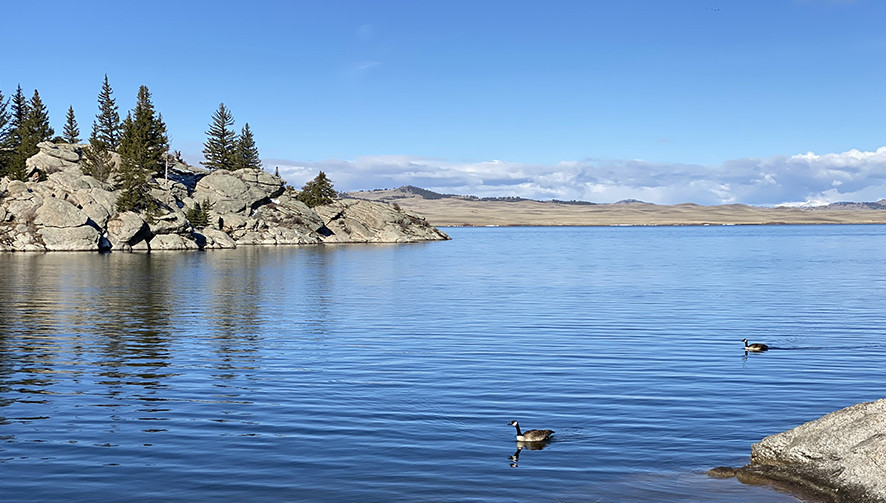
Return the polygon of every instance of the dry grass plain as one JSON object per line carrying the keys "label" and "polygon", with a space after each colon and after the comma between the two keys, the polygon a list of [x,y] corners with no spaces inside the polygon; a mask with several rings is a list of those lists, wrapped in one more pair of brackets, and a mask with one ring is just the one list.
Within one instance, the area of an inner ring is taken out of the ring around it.
{"label": "dry grass plain", "polygon": [[670,226],[693,225],[762,225],[815,224],[886,224],[886,210],[854,205],[819,208],[758,207],[738,204],[714,206],[705,206],[694,204],[660,205],[638,202],[607,204],[578,204],[562,202],[523,200],[514,201],[500,200],[487,200],[458,196],[441,196],[407,187],[396,189],[348,193],[346,196],[398,204],[404,210],[424,216],[430,224],[439,227],[466,226]]}

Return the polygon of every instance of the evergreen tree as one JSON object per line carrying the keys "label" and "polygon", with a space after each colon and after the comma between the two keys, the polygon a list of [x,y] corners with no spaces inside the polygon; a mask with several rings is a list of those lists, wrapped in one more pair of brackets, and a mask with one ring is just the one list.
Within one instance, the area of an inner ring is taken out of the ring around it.
{"label": "evergreen tree", "polygon": [[224,103],[220,103],[219,107],[213,116],[207,135],[207,140],[204,144],[203,153],[206,161],[201,163],[207,168],[212,170],[219,169],[233,170],[237,163],[236,157],[238,140],[232,127],[234,123],[233,115],[229,109],[225,107]]}
{"label": "evergreen tree", "polygon": [[209,225],[211,215],[210,212],[214,206],[207,197],[201,202],[195,202],[194,206],[186,211],[186,217],[193,227],[200,229]]}
{"label": "evergreen tree", "polygon": [[146,170],[148,174],[153,175],[162,173],[164,165],[164,157],[168,149],[168,144],[165,124],[155,111],[150,92],[146,86],[140,86],[136,105],[130,116],[124,124],[120,147],[121,162],[125,165],[134,165]]}
{"label": "evergreen tree", "polygon": [[28,113],[28,100],[23,92],[20,84],[19,84],[15,93],[12,98],[11,119],[11,127],[16,128],[21,127]]}
{"label": "evergreen tree", "polygon": [[50,126],[48,113],[36,89],[27,106],[27,113],[22,124],[18,129],[20,140],[12,166],[9,173],[12,178],[24,180],[26,176],[26,160],[37,153],[40,149],[36,146],[41,142],[51,139],[54,134],[54,129]]}
{"label": "evergreen tree", "polygon": [[95,141],[95,137],[91,137],[87,146],[82,151],[82,160],[81,167],[83,172],[103,182],[107,181],[113,169],[113,159],[110,151],[104,147],[102,143]]}
{"label": "evergreen tree", "polygon": [[119,187],[122,191],[117,203],[118,210],[125,211],[151,210],[156,208],[156,203],[149,195],[148,181],[152,175],[158,174],[163,169],[165,156],[168,149],[165,125],[160,117],[156,116],[150,93],[146,86],[140,86],[136,106],[123,123],[120,147],[121,165],[121,182]]}
{"label": "evergreen tree", "polygon": [[54,129],[50,126],[49,115],[47,110],[41,99],[37,90],[35,89],[34,93],[28,105],[28,113],[25,119],[25,128],[31,137],[38,140],[37,143],[48,140],[55,134]]}
{"label": "evergreen tree", "polygon": [[9,100],[4,98],[2,91],[0,91],[0,178],[6,175],[10,158],[10,153],[7,149],[11,147],[11,138],[12,134],[10,120],[10,115],[8,111]]}
{"label": "evergreen tree", "polygon": [[117,149],[120,145],[121,135],[121,124],[117,106],[106,73],[104,80],[98,99],[99,112],[93,125],[92,137],[105,146],[106,149],[113,151]]}
{"label": "evergreen tree", "polygon": [[77,122],[75,118],[73,107],[69,106],[66,118],[66,122],[63,131],[63,139],[68,143],[75,144],[80,142],[79,135],[80,134]]}
{"label": "evergreen tree", "polygon": [[337,196],[337,192],[333,189],[333,185],[324,172],[320,171],[317,177],[307,183],[302,187],[302,191],[295,198],[304,203],[311,208],[318,206],[332,203]]}
{"label": "evergreen tree", "polygon": [[261,169],[261,161],[259,156],[259,152],[255,144],[253,134],[248,123],[246,123],[237,141],[236,162],[234,169],[241,169],[245,168],[254,169]]}
{"label": "evergreen tree", "polygon": [[3,146],[10,133],[10,116],[8,109],[9,100],[4,98],[2,91],[0,89],[0,147]]}
{"label": "evergreen tree", "polygon": [[11,100],[10,134],[11,135],[9,147],[16,150],[22,141],[22,128],[29,111],[27,98],[23,93],[20,83],[16,91]]}
{"label": "evergreen tree", "polygon": [[93,123],[92,133],[89,139],[89,146],[83,149],[83,171],[101,181],[107,180],[113,168],[111,152],[115,151],[119,146],[121,125],[117,106],[106,74],[98,99],[99,113]]}
{"label": "evergreen tree", "polygon": [[[122,123],[123,138],[121,146],[121,162],[119,182],[116,187],[120,192],[116,204],[117,210],[121,212],[126,211],[136,211],[152,209],[156,205],[150,197],[148,183],[148,172],[135,162],[139,149],[134,139],[137,135],[131,112]],[[124,156],[123,151],[127,152]]]}

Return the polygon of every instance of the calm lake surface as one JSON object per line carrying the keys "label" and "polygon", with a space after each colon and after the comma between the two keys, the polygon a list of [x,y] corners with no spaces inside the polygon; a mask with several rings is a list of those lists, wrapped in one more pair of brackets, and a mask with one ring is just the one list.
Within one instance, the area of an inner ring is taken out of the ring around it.
{"label": "calm lake surface", "polygon": [[[752,443],[841,407],[886,396],[886,226],[757,226],[753,227],[524,228],[446,228],[454,240],[427,244],[320,247],[244,247],[233,251],[88,254],[0,254],[0,501],[178,501],[789,502],[795,498],[767,488],[708,478],[703,472],[713,466],[746,464]],[[555,439],[542,450],[517,450],[511,419],[528,428],[556,429]],[[741,338],[774,346],[768,353],[744,355]]]}

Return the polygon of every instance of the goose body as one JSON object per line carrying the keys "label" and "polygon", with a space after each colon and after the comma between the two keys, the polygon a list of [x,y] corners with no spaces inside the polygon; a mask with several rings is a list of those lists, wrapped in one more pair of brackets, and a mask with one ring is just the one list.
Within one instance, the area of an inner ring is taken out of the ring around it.
{"label": "goose body", "polygon": [[522,432],[518,422],[515,419],[508,424],[516,428],[516,440],[519,442],[540,442],[548,440],[555,431],[546,429],[542,430],[534,429]]}
{"label": "goose body", "polygon": [[746,338],[741,341],[744,343],[744,347],[745,351],[754,352],[761,352],[766,351],[770,348],[767,344],[757,343],[749,344]]}

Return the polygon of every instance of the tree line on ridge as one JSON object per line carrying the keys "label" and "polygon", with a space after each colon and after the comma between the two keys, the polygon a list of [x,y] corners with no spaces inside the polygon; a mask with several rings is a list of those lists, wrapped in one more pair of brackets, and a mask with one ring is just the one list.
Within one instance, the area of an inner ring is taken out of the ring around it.
{"label": "tree line on ridge", "polygon": [[[169,140],[166,126],[160,113],[155,110],[148,87],[141,85],[138,91],[136,105],[122,120],[106,74],[98,98],[98,110],[87,145],[82,148],[82,166],[85,173],[105,182],[110,180],[120,193],[117,202],[118,211],[153,211],[156,204],[148,195],[150,179],[163,175],[169,150]],[[28,175],[26,160],[39,152],[38,143],[49,141],[76,144],[81,142],[79,128],[74,113],[73,107],[69,107],[61,136],[55,136],[55,130],[50,126],[49,115],[37,89],[29,100],[19,84],[15,93],[7,100],[0,89],[0,176],[24,181]],[[252,131],[247,122],[238,135],[233,128],[234,120],[230,110],[222,102],[212,117],[203,151],[205,161],[201,163],[210,170],[224,169],[261,168],[261,162]],[[119,154],[119,166],[115,171],[112,153]]]}

